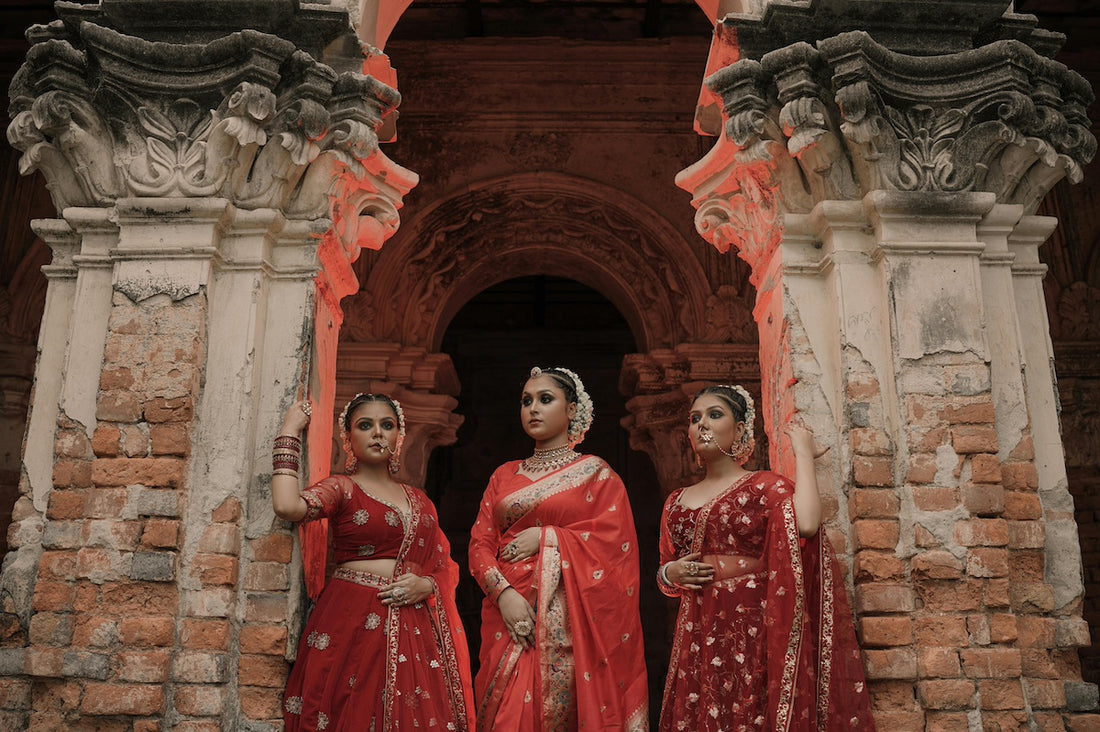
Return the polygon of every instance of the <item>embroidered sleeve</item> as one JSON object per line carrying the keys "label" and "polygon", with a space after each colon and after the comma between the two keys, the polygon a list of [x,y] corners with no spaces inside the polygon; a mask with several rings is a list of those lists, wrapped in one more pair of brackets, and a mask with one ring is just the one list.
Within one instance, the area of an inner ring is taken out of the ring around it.
{"label": "embroidered sleeve", "polygon": [[795,486],[790,480],[780,475],[772,473],[764,474],[766,482],[763,487],[763,497],[767,508],[769,512],[785,500],[793,496]]}
{"label": "embroidered sleeve", "polygon": [[335,515],[344,502],[346,495],[337,478],[331,476],[304,490],[301,494],[307,505],[307,512],[300,522],[307,522],[322,518],[330,518]]}
{"label": "embroidered sleeve", "polygon": [[470,572],[488,597],[495,601],[503,591],[510,586],[500,569],[496,559],[499,548],[500,536],[493,514],[493,497],[496,477],[494,473],[485,491],[477,519],[471,530],[469,546],[469,564]]}

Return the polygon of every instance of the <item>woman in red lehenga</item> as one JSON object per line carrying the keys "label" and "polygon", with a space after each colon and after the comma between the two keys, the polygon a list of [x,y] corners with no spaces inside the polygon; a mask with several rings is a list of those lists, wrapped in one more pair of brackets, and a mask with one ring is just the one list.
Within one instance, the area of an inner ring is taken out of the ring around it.
{"label": "woman in red lehenga", "polygon": [[459,573],[431,502],[423,492],[392,480],[405,431],[404,417],[399,404],[385,395],[359,394],[349,403],[340,419],[348,460],[348,475],[332,476],[299,493],[297,473],[301,433],[309,422],[310,402],[300,402],[289,410],[275,444],[272,495],[275,513],[284,520],[304,522],[326,517],[332,525],[336,569],[309,618],[283,700],[286,731],[313,730],[376,732],[419,729],[468,730],[472,727],[472,697],[467,646],[453,600]]}
{"label": "woman in red lehenga", "polygon": [[702,732],[761,730],[789,732],[875,730],[842,577],[828,541],[820,532],[821,508],[813,465],[815,449],[812,434],[801,426],[788,429],[796,460],[796,484],[770,471],[750,472],[741,467],[752,452],[753,401],[740,387],[712,386],[698,392],[691,407],[689,437],[697,455],[705,462],[706,476],[701,482],[670,494],[662,515],[658,584],[664,593],[681,599],[662,708],[660,730]]}
{"label": "woman in red lehenga", "polygon": [[533,457],[500,465],[489,481],[470,540],[470,568],[487,596],[483,605],[480,669],[475,682],[478,730],[505,732],[547,732],[573,730],[631,732],[648,730],[647,689],[638,601],[638,556],[632,512],[623,483],[602,459],[573,451],[591,424],[592,404],[578,376],[567,369],[534,369],[523,390],[520,412],[525,432],[536,441]]}

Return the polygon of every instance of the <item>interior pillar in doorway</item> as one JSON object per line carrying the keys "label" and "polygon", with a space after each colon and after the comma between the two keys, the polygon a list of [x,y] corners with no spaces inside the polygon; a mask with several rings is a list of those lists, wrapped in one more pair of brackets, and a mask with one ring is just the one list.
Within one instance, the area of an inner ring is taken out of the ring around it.
{"label": "interior pillar in doorway", "polygon": [[840,510],[827,529],[838,551],[850,553],[858,625],[878,724],[884,729],[1065,727],[1078,730],[1095,723],[1095,687],[1082,683],[1075,649],[1089,640],[1083,619],[1080,552],[1065,475],[1037,250],[1057,221],[1033,215],[1048,189],[1064,176],[1077,181],[1096,148],[1084,111],[1093,96],[1082,78],[1050,59],[1059,39],[1035,28],[1034,17],[1003,14],[1005,2],[911,4],[820,1],[755,18],[729,16],[716,35],[716,50],[738,60],[707,78],[705,86],[722,107],[724,128],[712,153],[680,175],[679,184],[692,193],[698,231],[722,252],[732,248],[751,265],[757,300],[764,421],[772,440],[771,462],[789,475],[794,465],[775,434],[790,418],[801,418],[831,450],[818,464],[822,490]]}
{"label": "interior pillar in doorway", "polygon": [[[363,59],[323,54],[333,39],[352,36],[345,10],[325,5],[218,2],[202,4],[210,14],[201,24],[158,2],[99,5],[59,4],[63,21],[30,30],[33,45],[12,86],[11,142],[23,152],[22,171],[44,173],[59,217],[36,222],[35,230],[53,250],[16,518],[0,585],[0,672],[6,689],[0,727],[39,730],[117,726],[136,729],[272,729],[281,723],[281,690],[296,643],[302,580],[290,526],[274,519],[269,499],[269,447],[286,408],[309,387],[321,414],[332,412],[340,298],[359,286],[350,265],[362,247],[378,248],[397,227],[400,202],[417,178],[381,154],[376,132],[399,101],[396,91],[361,73]],[[310,432],[311,478],[328,471],[332,423],[321,418]]]}

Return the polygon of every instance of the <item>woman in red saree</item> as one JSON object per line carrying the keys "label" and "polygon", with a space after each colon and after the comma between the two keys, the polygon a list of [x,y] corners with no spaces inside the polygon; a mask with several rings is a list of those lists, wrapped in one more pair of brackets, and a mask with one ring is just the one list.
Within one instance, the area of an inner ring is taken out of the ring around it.
{"label": "woman in red saree", "polygon": [[720,730],[817,731],[875,730],[842,576],[828,540],[819,532],[821,508],[813,466],[814,446],[812,434],[802,426],[788,429],[796,460],[796,484],[768,471],[750,472],[741,467],[752,452],[753,404],[742,387],[716,386],[699,391],[691,407],[689,437],[698,457],[706,463],[706,477],[699,483],[673,492],[666,501],[661,524],[659,586],[666,595],[681,598],[662,707],[660,731],[716,732]]}
{"label": "woman in red saree", "polygon": [[470,540],[470,570],[486,594],[482,612],[482,643],[475,691],[478,702],[477,729],[504,732],[550,732],[574,730],[637,732],[648,730],[647,689],[638,601],[638,555],[633,518],[623,482],[600,457],[578,455],[573,449],[591,424],[592,404],[579,378],[571,370],[534,368],[522,394],[521,417],[526,432],[536,441],[533,457],[500,465],[490,480]]}
{"label": "woman in red saree", "polygon": [[309,422],[310,402],[301,402],[290,409],[275,444],[272,494],[275,514],[288,521],[310,521],[325,517],[331,522],[336,570],[321,594],[305,628],[284,697],[284,729],[374,732],[421,729],[468,730],[472,727],[472,702],[468,650],[453,598],[459,574],[432,503],[422,491],[392,480],[406,427],[399,403],[383,395],[357,394],[341,416],[350,475],[334,475],[300,492],[297,478],[299,435]]}

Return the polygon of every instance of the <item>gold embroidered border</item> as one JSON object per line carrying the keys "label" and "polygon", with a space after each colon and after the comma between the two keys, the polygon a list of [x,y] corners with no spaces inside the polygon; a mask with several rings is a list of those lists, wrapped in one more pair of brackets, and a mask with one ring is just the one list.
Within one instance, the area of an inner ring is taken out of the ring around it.
{"label": "gold embroidered border", "polygon": [[492,723],[495,719],[508,679],[513,675],[523,649],[521,645],[511,642],[507,651],[502,657],[487,687],[483,698],[477,706],[476,729],[480,732],[487,732],[492,729]]}
{"label": "gold embroidered border", "polygon": [[693,604],[691,600],[694,595],[681,599],[681,603],[678,611],[672,647],[670,654],[670,663],[667,672],[662,700],[661,715],[662,720],[671,710],[667,708],[671,702],[672,691],[678,672],[678,668],[682,639],[686,632],[687,617]]}
{"label": "gold embroidered border", "polygon": [[[575,665],[572,650],[572,643],[564,589],[561,585],[561,556],[556,546],[543,546],[540,567],[538,610],[536,617],[537,646],[541,671],[543,732],[568,732],[576,727],[574,699],[575,677]],[[549,535],[554,529],[547,529]]]}
{"label": "gold embroidered border", "polygon": [[[452,637],[453,627],[441,602],[434,603],[425,603],[428,609],[436,645],[442,661],[441,674],[448,693],[452,715],[457,732],[467,732],[468,728],[465,699],[457,654]],[[433,578],[428,577],[433,587],[433,593],[438,597],[439,587]]]}
{"label": "gold embroidered border", "polygon": [[[387,638],[386,672],[383,690],[383,730],[391,729],[393,718],[393,708],[396,701],[396,681],[399,646],[398,640],[401,608],[395,605],[388,606],[386,630]],[[395,561],[394,578],[404,573],[404,563],[416,532],[419,527],[421,515],[420,505],[412,491],[407,486],[402,485],[410,507],[409,521],[404,522],[403,539]]]}
{"label": "gold embroidered border", "polygon": [[603,464],[602,460],[595,456],[585,456],[557,472],[536,481],[530,485],[516,491],[501,499],[496,512],[499,529],[503,533],[537,506],[543,501],[557,494],[573,488],[599,471]]}
{"label": "gold embroidered border", "polygon": [[820,542],[819,565],[821,604],[820,610],[821,618],[818,679],[818,697],[817,701],[818,729],[822,732],[827,732],[828,710],[831,701],[830,696],[834,641],[834,599],[833,563],[827,536],[822,534],[816,539]]}
{"label": "gold embroidered border", "polygon": [[780,684],[780,692],[776,717],[776,728],[785,732],[789,730],[793,711],[793,701],[797,672],[797,663],[800,652],[803,631],[805,596],[804,578],[798,532],[792,500],[788,498],[782,502],[780,507],[784,530],[795,580],[794,609],[791,628],[786,651],[784,655],[784,668]]}
{"label": "gold embroidered border", "polygon": [[648,732],[649,728],[648,711],[648,704],[643,704],[628,716],[624,728],[624,732]]}

